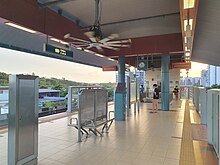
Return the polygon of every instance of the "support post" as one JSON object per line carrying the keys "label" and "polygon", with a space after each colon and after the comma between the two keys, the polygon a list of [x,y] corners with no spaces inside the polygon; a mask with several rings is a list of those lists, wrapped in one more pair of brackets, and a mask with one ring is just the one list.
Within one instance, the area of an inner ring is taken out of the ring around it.
{"label": "support post", "polygon": [[72,88],[70,87],[68,87],[68,101],[67,112],[72,112]]}
{"label": "support post", "polygon": [[162,85],[161,92],[162,92],[161,99],[161,107],[163,111],[169,111],[170,109],[170,74],[169,70],[170,64],[170,56],[168,55],[163,55],[162,58],[161,62],[162,68],[162,80],[161,87]]}
{"label": "support post", "polygon": [[115,109],[115,120],[117,121],[121,121],[125,120],[125,116],[126,102],[126,97],[125,80],[125,58],[123,57],[119,57],[118,62],[119,63],[118,68],[119,68],[118,75],[118,84],[115,91]]}

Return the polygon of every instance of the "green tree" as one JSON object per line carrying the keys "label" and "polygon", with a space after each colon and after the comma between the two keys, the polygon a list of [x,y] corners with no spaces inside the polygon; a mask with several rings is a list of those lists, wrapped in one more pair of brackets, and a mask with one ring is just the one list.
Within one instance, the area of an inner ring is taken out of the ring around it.
{"label": "green tree", "polygon": [[68,93],[69,92],[65,89],[66,90],[61,90],[60,95],[61,97],[65,97]]}
{"label": "green tree", "polygon": [[61,84],[54,84],[52,87],[52,89],[56,90],[60,90],[64,88],[63,87]]}

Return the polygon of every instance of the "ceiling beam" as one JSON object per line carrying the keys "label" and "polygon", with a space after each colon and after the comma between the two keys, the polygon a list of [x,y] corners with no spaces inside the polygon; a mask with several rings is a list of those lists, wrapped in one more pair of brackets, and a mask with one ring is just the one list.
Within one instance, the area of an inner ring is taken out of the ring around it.
{"label": "ceiling beam", "polygon": [[[164,17],[166,17],[176,15],[180,15],[180,12],[172,12],[174,13],[169,13],[160,15],[156,15],[152,16],[144,17],[132,19],[119,21],[112,22],[100,24],[101,26],[105,26],[119,24],[125,23],[138,21],[157,18]],[[88,28],[90,28],[90,26],[87,26],[83,27],[83,29]]]}
{"label": "ceiling beam", "polygon": [[54,1],[43,3],[38,2],[39,6],[42,8],[49,7],[53,5],[61,4],[62,3],[66,3],[72,1],[77,1],[75,0],[56,0]]}

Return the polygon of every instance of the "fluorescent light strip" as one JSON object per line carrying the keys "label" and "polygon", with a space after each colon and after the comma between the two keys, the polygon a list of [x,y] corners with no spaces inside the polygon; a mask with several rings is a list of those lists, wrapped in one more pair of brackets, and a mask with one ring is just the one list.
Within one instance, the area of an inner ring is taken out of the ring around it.
{"label": "fluorescent light strip", "polygon": [[78,47],[75,49],[82,50],[82,48]]}
{"label": "fluorescent light strip", "polygon": [[25,31],[31,33],[37,33],[37,32],[28,28],[15,24],[11,22],[6,22],[5,24],[12,27]]}
{"label": "fluorescent light strip", "polygon": [[190,57],[190,53],[185,53],[186,58],[187,57]]}
{"label": "fluorescent light strip", "polygon": [[112,61],[116,61],[114,59],[108,58],[108,60]]}
{"label": "fluorescent light strip", "polygon": [[92,51],[85,49],[84,50],[85,52],[92,53]]}
{"label": "fluorescent light strip", "polygon": [[187,43],[187,38],[185,36],[184,39],[185,43]]}
{"label": "fluorescent light strip", "polygon": [[58,39],[56,38],[50,38],[50,40],[60,43],[66,45],[70,44],[69,43]]}
{"label": "fluorescent light strip", "polygon": [[195,6],[195,0],[183,0],[183,8],[185,9],[194,8]]}
{"label": "fluorescent light strip", "polygon": [[96,53],[94,54],[99,57],[105,57],[103,55]]}
{"label": "fluorescent light strip", "polygon": [[[184,31],[188,30],[187,29],[188,21],[186,18],[184,21]],[[192,30],[193,23],[193,19],[189,19],[190,30]]]}

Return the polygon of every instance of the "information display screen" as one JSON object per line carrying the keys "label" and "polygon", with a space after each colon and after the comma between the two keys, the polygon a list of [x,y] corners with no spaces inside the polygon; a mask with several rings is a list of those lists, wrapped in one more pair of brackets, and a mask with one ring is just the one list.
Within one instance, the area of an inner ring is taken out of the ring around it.
{"label": "information display screen", "polygon": [[44,51],[57,54],[70,57],[73,57],[73,52],[72,51],[57,47],[52,45],[46,44],[44,46]]}

